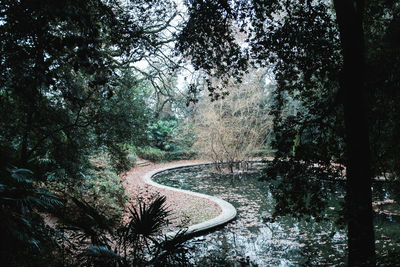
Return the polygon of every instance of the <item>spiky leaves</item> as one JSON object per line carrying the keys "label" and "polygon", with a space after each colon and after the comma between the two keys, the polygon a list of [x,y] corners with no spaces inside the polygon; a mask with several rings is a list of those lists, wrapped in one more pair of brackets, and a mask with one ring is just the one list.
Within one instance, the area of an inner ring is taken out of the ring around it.
{"label": "spiky leaves", "polygon": [[42,257],[43,261],[47,256],[41,255],[42,249],[54,243],[49,234],[50,229],[46,227],[39,212],[49,212],[62,206],[62,202],[53,194],[45,190],[35,187],[33,183],[34,179],[33,173],[29,170],[25,169],[9,169],[8,172],[2,173],[0,185],[0,234],[0,262],[6,266],[23,265],[28,263],[25,258],[19,253],[15,253],[15,251],[21,251],[30,255],[39,255],[39,257],[31,257],[30,262],[36,264],[40,264]]}
{"label": "spiky leaves", "polygon": [[69,228],[72,236],[79,237],[74,239],[80,243],[71,244],[68,249],[74,254],[78,253],[82,265],[103,266],[161,266],[175,264],[184,264],[186,261],[186,249],[182,244],[185,240],[184,231],[178,232],[175,236],[171,237],[163,236],[162,231],[167,223],[167,217],[169,213],[165,206],[165,197],[160,195],[147,204],[142,202],[136,207],[129,208],[130,218],[126,223],[122,223],[116,230],[110,229],[107,225],[105,216],[98,213],[86,203],[75,200],[76,205],[81,212],[82,218],[70,223],[74,226]]}

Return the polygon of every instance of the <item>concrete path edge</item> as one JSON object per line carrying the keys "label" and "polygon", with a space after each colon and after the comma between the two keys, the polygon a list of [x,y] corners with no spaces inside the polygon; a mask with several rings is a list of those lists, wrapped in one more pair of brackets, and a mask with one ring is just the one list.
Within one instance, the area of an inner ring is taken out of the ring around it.
{"label": "concrete path edge", "polygon": [[[159,168],[149,172],[144,175],[143,178],[144,182],[152,186],[169,190],[183,193],[207,199],[216,203],[220,207],[222,212],[216,217],[212,219],[193,225],[189,226],[186,230],[185,235],[194,235],[198,233],[213,229],[217,227],[227,223],[235,218],[237,214],[237,212],[234,206],[228,202],[219,198],[213,196],[172,187],[159,184],[153,181],[152,177],[157,174],[166,171],[182,168],[201,165],[206,165],[210,163],[188,163],[186,164],[181,164]],[[167,236],[173,236],[179,232],[177,231],[167,233]]]}

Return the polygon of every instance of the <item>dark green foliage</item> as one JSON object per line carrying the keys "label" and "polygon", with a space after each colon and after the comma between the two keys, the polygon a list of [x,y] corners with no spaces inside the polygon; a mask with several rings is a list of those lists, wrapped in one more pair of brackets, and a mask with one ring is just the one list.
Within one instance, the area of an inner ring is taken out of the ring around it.
{"label": "dark green foliage", "polygon": [[175,134],[178,123],[176,120],[160,120],[149,126],[150,136],[150,142],[157,148],[164,151],[170,151],[175,150],[175,146],[178,145],[174,143],[172,139]]}
{"label": "dark green foliage", "polygon": [[133,207],[130,211],[131,220],[128,226],[129,231],[128,236],[142,235],[148,237],[153,236],[159,232],[161,228],[166,222],[166,218],[168,213],[165,207],[165,197],[159,197],[154,200],[149,207],[146,207],[146,203],[141,203],[138,209]]}
{"label": "dark green foliage", "polygon": [[377,1],[370,2],[367,6],[365,20],[368,26],[365,31],[367,42],[366,65],[367,63],[366,84],[369,93],[368,98],[369,103],[372,103],[368,117],[370,124],[370,139],[374,174],[379,176],[381,175],[399,177],[400,172],[399,167],[400,160],[398,151],[400,150],[398,139],[399,139],[399,104],[400,96],[398,88],[400,88],[400,47],[398,41],[400,37],[398,30],[400,11],[400,7],[393,1]]}
{"label": "dark green foliage", "polygon": [[[340,100],[338,79],[342,61],[340,54],[337,28],[335,24],[330,6],[322,1],[311,4],[305,2],[289,5],[286,9],[290,18],[276,24],[277,18],[271,14],[285,12],[276,6],[265,13],[261,10],[266,6],[277,4],[256,2],[256,15],[254,29],[258,35],[251,40],[253,51],[261,64],[273,63],[277,87],[274,93],[274,104],[271,112],[274,117],[274,133],[275,137],[271,145],[276,151],[275,155],[277,159],[292,158],[293,160],[285,161],[275,160],[267,173],[275,177],[279,173],[283,182],[272,191],[278,200],[276,213],[300,216],[302,213],[315,216],[323,211],[324,194],[321,187],[308,184],[314,182],[309,178],[334,179],[342,174],[337,165],[332,165],[333,161],[340,164],[345,162],[344,154],[345,148],[344,137],[343,112],[342,107],[338,105]],[[311,200],[312,205],[306,205],[305,199]],[[267,23],[270,27],[261,27],[262,23]],[[286,44],[291,49],[283,49]]]}
{"label": "dark green foliage", "polygon": [[181,150],[169,152],[166,153],[165,158],[166,161],[182,160],[186,160],[195,159],[198,155],[198,151],[196,151],[192,149],[186,148],[186,150]]}
{"label": "dark green foliage", "polygon": [[[71,216],[67,213],[59,213],[58,216],[61,219],[64,226],[61,227],[61,230],[71,230],[69,239],[65,240],[70,242],[79,248],[79,246],[83,244],[87,244],[100,245],[105,244],[110,241],[107,235],[108,232],[113,232],[112,227],[113,225],[111,220],[97,209],[92,206],[88,203],[84,201],[72,197],[71,199],[74,204],[75,211],[74,216]],[[70,248],[66,248],[67,253]]]}
{"label": "dark green foliage", "polygon": [[[131,62],[140,58],[148,51],[159,45],[159,31],[147,32],[142,28],[153,23],[159,24],[173,13],[173,5],[167,2],[147,4],[143,1],[135,1],[121,8],[119,1],[64,1],[58,2],[44,0],[40,1],[3,1],[0,16],[0,55],[0,111],[8,116],[2,116],[0,122],[1,129],[0,152],[2,168],[13,164],[31,169],[45,180],[48,172],[62,168],[69,177],[76,177],[87,164],[88,157],[94,149],[103,146],[119,159],[123,157],[119,143],[135,141],[140,142],[145,136],[146,115],[147,109],[138,83],[128,72],[119,70],[128,56]],[[158,12],[157,23],[152,16],[142,17],[147,11],[141,9],[145,4],[150,12]],[[127,167],[123,163],[119,169]]]}
{"label": "dark green foliage", "polygon": [[[44,215],[51,224],[54,215],[65,212],[69,219],[77,218],[79,210],[91,211],[80,222],[85,224],[93,243],[104,243],[103,236],[99,238],[100,232],[113,226],[121,214],[126,198],[116,172],[126,171],[131,165],[126,144],[137,145],[147,140],[146,132],[150,116],[146,101],[148,86],[130,73],[130,65],[157,52],[167,41],[162,32],[175,15],[175,3],[168,1],[104,1],[100,0],[74,1],[24,0],[20,1],[6,0],[0,3],[0,113],[0,173],[2,216],[1,230],[5,237],[1,239],[2,258],[10,257],[1,262],[7,266],[35,266],[64,265],[57,260],[62,258],[62,244],[54,241],[55,236],[73,244],[76,240],[67,240],[62,231],[51,230],[43,222]],[[92,166],[91,157],[100,151],[107,153],[113,167]],[[64,207],[49,211],[54,196],[46,191],[39,189],[44,184],[63,199]],[[11,176],[6,170],[13,166],[22,166],[35,172],[35,180],[30,182],[27,177],[28,171],[13,171]],[[96,213],[107,213],[107,219],[98,228],[94,221],[101,219]]]}
{"label": "dark green foliage", "polygon": [[164,161],[168,161],[194,158],[197,154],[197,152],[191,149],[195,140],[193,131],[194,131],[192,124],[186,124],[175,119],[173,120],[162,120],[160,119],[149,126],[149,146],[138,146],[135,150],[137,154],[140,158],[155,162]]}
{"label": "dark green foliage", "polygon": [[147,142],[148,138],[146,134],[148,124],[150,120],[151,112],[146,103],[148,97],[146,84],[138,82],[129,71],[123,71],[121,78],[113,92],[113,96],[104,100],[102,105],[104,108],[96,132],[96,136],[102,136],[97,141],[97,145],[110,153],[113,166],[118,173],[130,169],[132,166],[128,159],[128,155],[131,151],[129,146],[125,145],[127,143],[131,145],[140,145]]}
{"label": "dark green foliage", "polygon": [[124,207],[128,198],[122,185],[119,177],[114,173],[108,170],[104,171],[101,171],[89,173],[83,180],[73,185],[71,184],[64,184],[60,183],[48,185],[48,188],[56,192],[65,199],[65,206],[63,213],[71,218],[76,218],[76,213],[75,206],[71,198],[75,198],[89,203],[100,212],[107,215],[106,216],[110,221],[110,225],[114,225],[119,221],[120,221],[124,211]]}
{"label": "dark green foliage", "polygon": [[[177,48],[187,56],[190,57],[191,61],[196,69],[204,70],[212,76],[216,76],[225,78],[232,77],[237,77],[247,70],[249,55],[248,50],[241,47],[235,42],[234,30],[231,25],[237,18],[245,18],[236,12],[247,4],[243,1],[237,1],[233,8],[228,1],[208,1],[196,0],[187,2],[189,18],[185,26],[178,36],[178,43]],[[227,93],[222,86],[211,86],[211,79],[206,79],[208,89],[213,100],[216,100],[227,95]],[[241,28],[241,32],[246,24],[243,19],[237,26]],[[192,85],[191,90],[194,95],[196,94],[196,88]],[[227,79],[224,79],[224,85],[227,85]],[[196,99],[190,100],[196,102]]]}
{"label": "dark green foliage", "polygon": [[108,153],[102,152],[97,152],[90,158],[91,168],[82,172],[80,178],[72,181],[68,180],[62,180],[58,178],[60,174],[56,175],[45,183],[46,188],[55,193],[64,200],[65,206],[62,212],[73,218],[75,217],[75,208],[71,199],[71,197],[88,202],[100,212],[107,215],[113,225],[120,220],[128,197],[125,192],[121,179],[113,166],[111,157]]}
{"label": "dark green foliage", "polygon": [[48,249],[55,246],[55,242],[51,237],[54,233],[50,228],[46,226],[39,212],[51,212],[61,207],[62,203],[58,197],[45,190],[35,187],[34,180],[36,180],[31,171],[24,169],[13,169],[1,173],[0,194],[0,234],[0,260],[2,265],[7,266],[29,266],[50,265],[51,258],[46,249]]}
{"label": "dark green foliage", "polygon": [[136,153],[140,158],[154,162],[159,162],[165,160],[166,152],[161,150],[160,149],[149,146],[144,146],[146,147],[140,147],[136,148]]}
{"label": "dark green foliage", "polygon": [[148,146],[144,147],[139,147],[135,150],[137,154],[140,158],[154,162],[168,161],[181,160],[187,160],[196,158],[198,154],[198,152],[187,147],[183,148],[185,150],[169,151],[163,151],[157,148],[156,148]]}
{"label": "dark green foliage", "polygon": [[[345,162],[344,153],[345,149],[344,140],[343,109],[338,104],[340,100],[338,77],[341,69],[342,60],[340,52],[339,37],[331,6],[323,1],[311,2],[307,1],[291,2],[282,5],[277,1],[252,1],[245,3],[237,1],[234,6],[219,6],[222,13],[219,19],[209,21],[201,23],[201,17],[193,16],[193,23],[203,24],[201,31],[196,31],[197,38],[183,33],[181,39],[186,38],[183,42],[194,42],[195,48],[198,37],[211,42],[215,36],[232,34],[230,30],[218,28],[217,24],[233,23],[247,35],[251,54],[250,62],[256,66],[260,66],[273,68],[277,85],[273,93],[273,101],[271,113],[274,117],[274,138],[271,143],[276,159],[285,159],[291,156],[295,160],[285,164],[278,160],[269,166],[271,175],[280,173],[283,177],[287,177],[286,182],[307,178],[314,164],[318,164],[323,170],[317,175],[322,177],[326,170],[325,179],[333,178],[332,174],[340,174],[331,164],[333,160],[337,163]],[[216,53],[215,57],[207,57],[207,50],[196,50],[205,62],[197,65],[211,75],[215,74],[202,66],[207,64],[218,69],[219,65],[229,66],[241,70],[237,66],[226,63],[226,59],[219,54],[229,55],[230,51],[221,47]],[[193,1],[189,6],[194,14],[199,8],[204,12],[210,11],[216,6],[223,5],[216,1]],[[193,56],[194,51],[181,46],[182,51]],[[303,161],[295,166],[296,172],[292,171],[289,163]],[[229,72],[216,72],[220,77],[229,76]],[[252,24],[247,23],[243,18],[248,18]],[[314,198],[319,198],[319,194],[315,191]],[[226,16],[232,20],[225,20]],[[309,213],[314,214],[310,209]]]}

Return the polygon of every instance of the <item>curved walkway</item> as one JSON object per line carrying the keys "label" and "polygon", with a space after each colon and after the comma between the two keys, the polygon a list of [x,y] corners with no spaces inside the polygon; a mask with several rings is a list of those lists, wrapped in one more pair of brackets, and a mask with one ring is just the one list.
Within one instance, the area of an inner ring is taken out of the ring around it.
{"label": "curved walkway", "polygon": [[[144,166],[137,166],[127,173],[122,179],[128,194],[133,196],[138,195],[144,196],[157,192],[167,196],[167,201],[172,208],[176,210],[174,213],[179,214],[181,210],[187,210],[191,213],[194,209],[202,214],[210,214],[204,217],[212,218],[207,220],[193,224],[186,228],[186,235],[195,235],[200,233],[222,225],[228,222],[236,217],[236,209],[229,203],[219,198],[212,196],[171,187],[159,184],[153,181],[152,177],[156,174],[164,171],[198,165],[207,164],[206,162],[196,161],[179,161],[175,162],[158,164],[147,164]],[[167,233],[169,237],[178,231],[176,231]]]}
{"label": "curved walkway", "polygon": [[[196,163],[187,163],[185,164],[177,164],[172,166],[164,167],[146,173],[143,177],[144,182],[152,186],[173,191],[180,192],[194,196],[204,198],[211,201],[215,203],[220,207],[222,212],[216,217],[212,219],[193,225],[189,226],[185,234],[193,234],[204,231],[209,230],[222,225],[232,220],[236,217],[237,212],[235,208],[228,202],[216,197],[208,195],[190,191],[167,186],[159,184],[153,181],[152,178],[155,174],[166,171],[176,169],[199,165],[203,165]],[[167,235],[172,235],[177,232],[172,232]]]}

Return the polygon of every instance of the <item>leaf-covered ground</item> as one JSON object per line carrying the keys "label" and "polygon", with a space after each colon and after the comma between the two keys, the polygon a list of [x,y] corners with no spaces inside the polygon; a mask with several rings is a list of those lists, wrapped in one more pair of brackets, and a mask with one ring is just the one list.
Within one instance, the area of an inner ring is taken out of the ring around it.
{"label": "leaf-covered ground", "polygon": [[162,195],[166,196],[166,202],[168,207],[171,212],[170,219],[170,227],[166,230],[174,230],[181,227],[185,227],[211,219],[219,215],[221,211],[218,205],[210,200],[182,193],[154,187],[147,184],[142,180],[145,174],[153,170],[168,166],[172,166],[177,164],[190,163],[203,163],[200,161],[174,161],[176,162],[154,164],[154,163],[139,164],[133,168],[122,177],[124,187],[133,204],[138,203],[138,201],[147,201],[156,195]]}

